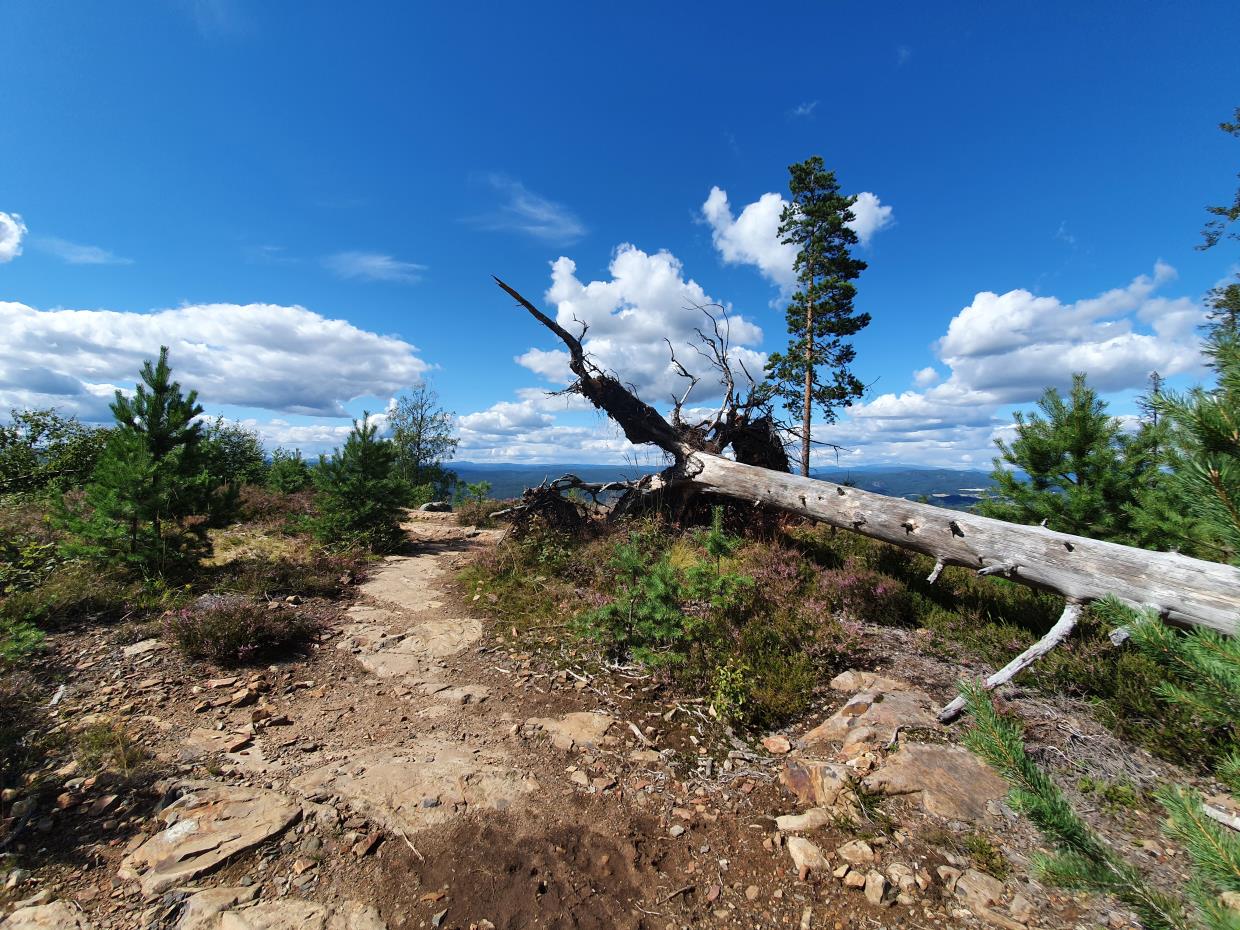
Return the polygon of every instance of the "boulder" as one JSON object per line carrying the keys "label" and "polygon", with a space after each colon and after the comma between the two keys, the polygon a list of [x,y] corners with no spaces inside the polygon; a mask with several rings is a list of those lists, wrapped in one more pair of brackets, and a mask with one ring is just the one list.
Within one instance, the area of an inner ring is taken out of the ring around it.
{"label": "boulder", "polygon": [[850,769],[844,765],[819,761],[791,759],[785,765],[780,777],[781,782],[806,806],[813,807],[829,808],[839,805],[850,798],[849,779]]}
{"label": "boulder", "polygon": [[541,729],[551,734],[554,747],[568,752],[575,747],[588,748],[598,748],[615,719],[606,713],[584,712],[571,712],[560,718],[531,718],[525,722],[526,728]]}
{"label": "boulder", "polygon": [[46,904],[24,907],[15,911],[6,919],[0,922],[0,930],[90,930],[91,925],[77,908],[63,901],[56,901]]}
{"label": "boulder", "polygon": [[121,878],[138,881],[144,894],[154,896],[209,872],[238,854],[250,849],[283,832],[300,818],[300,806],[277,792],[261,789],[192,781],[180,784],[182,795],[159,815],[168,826],[144,842],[123,860],[118,873]]}
{"label": "boulder", "polygon": [[1007,790],[1006,784],[983,763],[966,750],[952,745],[913,743],[904,746],[900,751],[889,756],[883,766],[864,780],[867,789],[889,795],[917,795],[926,812],[951,820],[976,821],[986,816],[988,804],[1003,797]]}
{"label": "boulder", "polygon": [[803,736],[806,747],[815,748],[831,743],[839,743],[846,747],[862,743],[877,746],[885,745],[891,742],[898,728],[938,728],[938,723],[934,711],[934,703],[928,695],[907,685],[886,679],[877,679],[872,689],[856,693],[832,716]]}
{"label": "boulder", "polygon": [[436,513],[445,512],[452,512],[453,508],[450,502],[443,501],[432,501],[423,504],[417,509],[422,512],[432,512]]}
{"label": "boulder", "polygon": [[799,873],[804,873],[817,870],[825,870],[829,868],[829,861],[817,845],[805,838],[796,836],[787,838],[786,845],[790,856]]}
{"label": "boulder", "polygon": [[353,902],[343,902],[326,905],[295,898],[285,898],[252,904],[257,894],[257,886],[250,888],[216,888],[194,894],[186,903],[175,930],[386,930],[386,925],[373,907]]}

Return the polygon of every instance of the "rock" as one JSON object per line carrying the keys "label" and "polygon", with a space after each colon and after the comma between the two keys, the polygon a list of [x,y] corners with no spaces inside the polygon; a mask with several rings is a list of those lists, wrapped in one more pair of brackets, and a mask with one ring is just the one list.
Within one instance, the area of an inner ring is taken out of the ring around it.
{"label": "rock", "polygon": [[786,841],[787,850],[798,872],[804,874],[812,871],[829,869],[829,861],[819,847],[809,840],[802,837],[789,837]]}
{"label": "rock", "polygon": [[[378,749],[353,755],[348,766],[327,765],[293,779],[291,787],[309,797],[337,795],[345,800],[354,810],[390,832],[410,834],[448,820],[467,810],[504,810],[525,797],[535,786],[502,758],[492,760],[459,743],[425,737],[412,749]],[[423,798],[439,798],[439,805],[428,808],[422,805]]]}
{"label": "rock", "polygon": [[590,779],[587,773],[581,770],[576,770],[569,774],[569,780],[575,784],[584,787],[588,787],[590,783]]}
{"label": "rock", "polygon": [[209,782],[185,782],[180,785],[183,794],[159,815],[169,825],[124,858],[118,873],[122,879],[138,880],[144,894],[152,896],[211,871],[232,857],[280,834],[300,818],[301,807],[276,792],[262,789],[230,786]]}
{"label": "rock", "polygon": [[783,815],[776,818],[776,825],[779,830],[786,832],[806,832],[827,825],[835,820],[836,814],[830,810],[823,808],[812,808],[801,815]]}
{"label": "rock", "polygon": [[834,742],[842,743],[846,747],[863,743],[873,745],[885,745],[893,739],[897,727],[938,728],[938,722],[933,711],[934,703],[927,694],[906,684],[888,679],[875,678],[870,689],[855,694],[833,715],[803,737],[804,744],[811,748]]}
{"label": "rock", "polygon": [[372,832],[355,843],[352,847],[352,852],[354,856],[360,858],[371,855],[383,840],[383,833]]}
{"label": "rock", "polygon": [[877,858],[871,846],[863,840],[858,839],[847,843],[837,849],[836,854],[844,861],[855,866],[872,862]]}
{"label": "rock", "polygon": [[526,727],[544,730],[552,735],[552,742],[555,747],[564,751],[569,751],[575,747],[586,748],[598,748],[608,730],[614,722],[614,718],[605,713],[585,712],[572,712],[561,718],[532,718],[526,721]]}
{"label": "rock", "polygon": [[849,789],[850,770],[846,766],[832,763],[792,759],[788,761],[780,775],[780,780],[805,806],[830,808],[838,804]]}
{"label": "rock", "polygon": [[1029,924],[1037,914],[1037,908],[1025,895],[1018,893],[1013,898],[1009,905],[1008,912],[1014,919],[1023,924]]}
{"label": "rock", "polygon": [[167,648],[167,644],[159,639],[155,638],[145,639],[122,648],[122,653],[124,657],[131,658],[146,654],[155,651]]}
{"label": "rock", "polygon": [[238,886],[226,886],[208,889],[194,894],[187,899],[182,909],[180,918],[176,926],[176,930],[213,930],[223,912],[256,899],[261,889],[257,884],[246,887]]}
{"label": "rock", "polygon": [[791,742],[784,736],[776,734],[764,738],[761,742],[764,748],[773,755],[780,755],[788,753],[791,749]]}
{"label": "rock", "polygon": [[374,907],[353,902],[326,905],[295,898],[282,898],[222,912],[215,930],[386,930],[386,925]]}
{"label": "rock", "polygon": [[682,825],[676,824],[669,828],[669,833],[673,838],[677,838],[681,836],[686,832],[686,828]]}
{"label": "rock", "polygon": [[953,891],[961,875],[961,870],[949,866],[940,866],[935,870],[949,892]]}
{"label": "rock", "polygon": [[987,874],[974,869],[968,869],[959,878],[955,884],[955,893],[970,909],[987,908],[999,902],[1003,896],[1004,888],[1002,882]]}
{"label": "rock", "polygon": [[907,689],[909,686],[905,683],[870,672],[855,670],[848,670],[837,675],[829,683],[829,687],[837,691],[852,693],[875,690],[884,691]]}
{"label": "rock", "polygon": [[90,930],[91,925],[77,908],[63,901],[57,901],[52,903],[23,907],[16,910],[6,919],[0,922],[0,930]]}
{"label": "rock", "polygon": [[752,901],[756,900],[760,892],[758,886],[754,885],[749,885],[745,891],[745,896],[747,900]]}
{"label": "rock", "polygon": [[643,764],[650,764],[662,762],[662,756],[657,750],[649,749],[635,749],[629,753],[628,757],[630,761]]}
{"label": "rock", "polygon": [[868,776],[864,783],[867,788],[887,795],[918,794],[923,808],[929,813],[952,820],[977,821],[985,816],[989,802],[998,800],[1006,794],[1007,786],[991,769],[966,750],[954,746],[924,743],[913,743],[892,754],[878,771]]}
{"label": "rock", "polygon": [[909,866],[901,863],[892,863],[887,870],[887,875],[891,882],[901,892],[911,892],[917,885],[915,874]]}
{"label": "rock", "polygon": [[843,877],[843,883],[846,887],[859,888],[864,888],[866,883],[866,875],[862,872],[850,869]]}
{"label": "rock", "polygon": [[886,878],[876,870],[871,869],[866,875],[864,886],[864,895],[871,904],[877,906],[882,904],[887,884]]}
{"label": "rock", "polygon": [[433,512],[437,513],[442,512],[447,513],[453,510],[452,506],[449,502],[441,501],[432,501],[423,504],[417,509],[422,512]]}

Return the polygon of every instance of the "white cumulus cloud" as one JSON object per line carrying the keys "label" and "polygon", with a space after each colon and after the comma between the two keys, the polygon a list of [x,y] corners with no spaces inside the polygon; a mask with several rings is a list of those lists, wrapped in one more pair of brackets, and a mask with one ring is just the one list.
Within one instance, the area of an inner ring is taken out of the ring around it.
{"label": "white cumulus cloud", "polygon": [[22,250],[22,240],[28,230],[19,214],[0,212],[0,263],[8,263],[21,254]]}
{"label": "white cumulus cloud", "polygon": [[[787,202],[779,193],[767,193],[743,208],[738,216],[734,216],[726,191],[714,185],[702,207],[702,216],[711,229],[714,244],[725,264],[752,264],[770,281],[787,293],[794,286],[796,278],[793,266],[797,252],[796,247],[782,243],[778,232],[781,214]],[[849,225],[857,234],[862,245],[867,245],[876,233],[894,223],[893,207],[883,204],[872,192],[859,193],[853,208],[854,219]]]}
{"label": "white cumulus cloud", "polygon": [[169,346],[174,372],[184,386],[197,389],[204,406],[234,405],[294,414],[346,417],[345,403],[364,396],[389,396],[420,381],[429,367],[414,346],[398,338],[371,333],[342,320],[332,320],[299,306],[215,304],[187,306],[148,313],[100,310],[40,310],[20,303],[0,301],[0,330],[7,335],[0,343],[0,408],[52,405],[88,418],[106,418],[106,405],[116,387],[131,388],[143,361],[154,356],[161,345]]}
{"label": "white cumulus cloud", "polygon": [[[684,367],[703,379],[692,397],[699,401],[719,396],[721,383],[709,364],[689,346],[697,342],[696,330],[709,325],[700,308],[718,304],[695,280],[685,278],[681,262],[667,250],[649,254],[627,243],[616,249],[609,267],[610,280],[580,281],[573,260],[563,256],[552,263],[552,284],[546,296],[555,306],[558,323],[575,333],[583,322],[589,327],[582,345],[597,364],[629,383],[649,402],[662,403],[683,392],[686,384],[673,367],[665,338],[670,341]],[[762,340],[761,329],[742,315],[728,314],[727,323],[734,361],[744,364],[755,377],[760,379],[766,356],[755,348]],[[518,358],[519,363],[553,382],[564,383],[570,378],[564,351],[533,349]]]}

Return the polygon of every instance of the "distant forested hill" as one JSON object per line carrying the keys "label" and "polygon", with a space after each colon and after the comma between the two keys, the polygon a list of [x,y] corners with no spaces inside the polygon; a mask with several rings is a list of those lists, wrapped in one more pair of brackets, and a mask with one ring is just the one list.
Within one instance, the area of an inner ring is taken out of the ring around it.
{"label": "distant forested hill", "polygon": [[[815,478],[846,484],[885,495],[914,499],[924,495],[940,506],[967,507],[975,503],[982,490],[991,486],[989,472],[898,465],[894,466],[863,466],[845,469],[829,469],[813,472]],[[629,478],[658,471],[658,466],[635,467],[624,464],[607,465],[589,464],[537,464],[453,462],[447,464],[464,482],[475,483],[485,480],[491,484],[490,497],[504,499],[519,496],[525,488],[535,486],[544,480],[571,473],[586,481],[599,482]]]}

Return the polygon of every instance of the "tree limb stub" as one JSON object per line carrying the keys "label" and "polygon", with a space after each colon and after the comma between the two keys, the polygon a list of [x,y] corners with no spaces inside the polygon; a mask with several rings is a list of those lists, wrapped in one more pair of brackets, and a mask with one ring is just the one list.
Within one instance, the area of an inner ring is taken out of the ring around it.
{"label": "tree limb stub", "polygon": [[1010,581],[1057,594],[1081,605],[1110,595],[1139,608],[1154,606],[1169,622],[1236,635],[1240,604],[1240,568],[1056,532],[1044,527],[1019,525],[749,465],[698,449],[657,412],[589,362],[578,340],[497,278],[503,289],[566,344],[570,355],[570,367],[579,379],[574,388],[617,422],[633,443],[653,443],[674,456],[675,464],[662,475],[669,487],[684,486],[801,515],[930,556],[940,563],[1005,574]]}

